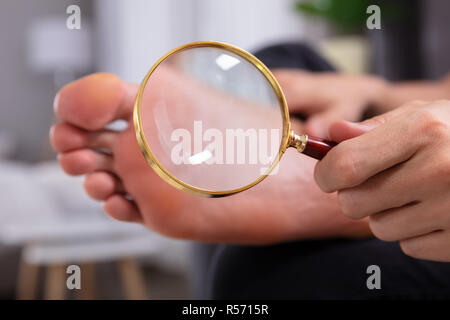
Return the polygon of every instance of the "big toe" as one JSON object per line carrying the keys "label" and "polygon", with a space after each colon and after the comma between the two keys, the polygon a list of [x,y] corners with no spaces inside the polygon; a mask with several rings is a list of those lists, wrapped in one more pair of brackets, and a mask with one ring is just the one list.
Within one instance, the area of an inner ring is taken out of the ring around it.
{"label": "big toe", "polygon": [[115,75],[106,73],[97,73],[82,78],[71,83],[62,88],[55,98],[54,106],[56,115],[62,120],[88,130],[97,130],[103,128],[109,123],[117,119],[126,119],[131,115],[136,91],[136,87],[128,84],[124,82]]}

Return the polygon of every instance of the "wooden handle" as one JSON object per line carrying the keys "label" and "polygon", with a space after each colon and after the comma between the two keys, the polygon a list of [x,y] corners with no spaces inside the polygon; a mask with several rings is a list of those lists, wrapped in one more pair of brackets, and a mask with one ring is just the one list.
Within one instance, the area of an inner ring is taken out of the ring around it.
{"label": "wooden handle", "polygon": [[337,145],[337,143],[324,139],[308,136],[308,140],[305,147],[303,151],[303,153],[313,158],[320,160],[335,146]]}

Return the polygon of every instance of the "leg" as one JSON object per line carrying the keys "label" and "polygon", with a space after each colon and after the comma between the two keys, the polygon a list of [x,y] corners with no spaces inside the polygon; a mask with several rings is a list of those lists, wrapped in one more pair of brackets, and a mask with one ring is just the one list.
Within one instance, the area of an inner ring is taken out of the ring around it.
{"label": "leg", "polygon": [[[450,264],[413,259],[403,254],[397,243],[389,243],[374,239],[366,240],[323,240],[298,242],[269,246],[254,247],[250,246],[222,246],[215,256],[210,292],[213,299],[379,299],[405,298],[403,299],[450,298]],[[366,282],[369,276],[366,272],[369,265],[379,265],[381,272],[381,289],[368,290]]]}

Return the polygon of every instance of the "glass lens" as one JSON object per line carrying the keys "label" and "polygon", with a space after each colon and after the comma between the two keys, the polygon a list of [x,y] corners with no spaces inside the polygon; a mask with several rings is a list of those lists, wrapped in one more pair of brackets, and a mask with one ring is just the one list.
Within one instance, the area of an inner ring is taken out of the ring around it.
{"label": "glass lens", "polygon": [[168,172],[183,182],[196,188],[219,192],[230,191],[244,187],[252,183],[267,172],[278,156],[283,134],[283,122],[282,111],[275,93],[270,83],[257,67],[242,57],[226,50],[213,47],[197,47],[175,52],[158,65],[149,78],[143,91],[141,103],[141,123],[146,142],[154,156]]}

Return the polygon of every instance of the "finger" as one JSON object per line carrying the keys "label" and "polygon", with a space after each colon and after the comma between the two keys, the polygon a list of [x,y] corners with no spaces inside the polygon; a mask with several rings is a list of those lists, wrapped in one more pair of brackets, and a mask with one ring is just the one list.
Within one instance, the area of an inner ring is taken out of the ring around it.
{"label": "finger", "polygon": [[439,206],[431,205],[429,201],[427,202],[417,202],[398,208],[393,208],[370,216],[369,221],[369,225],[374,235],[378,238],[385,241],[397,241],[419,236],[441,229],[439,220],[434,218],[439,216],[441,212]]}
{"label": "finger", "polygon": [[113,161],[113,156],[87,149],[83,149],[60,154],[58,156],[58,160],[62,169],[69,175],[81,175],[90,173],[96,171],[113,171],[114,162]]}
{"label": "finger", "polygon": [[272,72],[283,90],[290,112],[295,113],[300,113],[308,115],[324,110],[324,105],[322,105],[323,100],[322,97],[317,89],[320,84],[318,83],[317,76],[312,73],[304,71],[288,69],[277,69]]}
{"label": "finger", "polygon": [[113,194],[118,193],[124,193],[124,188],[122,184],[117,177],[109,173],[105,172],[95,172],[86,176],[84,183],[84,187],[88,195],[92,198],[96,200],[105,200],[112,196]]}
{"label": "finger", "polygon": [[409,239],[400,241],[400,246],[403,252],[408,255],[415,258],[422,259],[437,261],[450,262],[450,233],[449,229],[444,231],[436,231],[422,236],[416,237]]}
{"label": "finger", "polygon": [[334,105],[329,107],[328,109],[310,116],[306,122],[305,127],[305,132],[313,136],[320,137],[328,137],[328,130],[331,124],[337,121],[342,119],[351,120],[358,120],[361,116],[361,112],[356,112],[354,108],[350,108],[347,106]]}
{"label": "finger", "polygon": [[424,185],[423,180],[427,175],[428,167],[423,165],[422,159],[413,158],[409,161],[399,164],[372,177],[355,187],[343,189],[338,191],[338,199],[342,212],[347,216],[354,219],[359,219],[370,215],[379,212],[393,208],[398,208],[410,203],[415,202],[434,195],[434,191],[430,189],[430,185]]}
{"label": "finger", "polygon": [[118,194],[114,194],[105,201],[103,205],[103,210],[111,217],[117,220],[121,221],[142,223],[142,218],[135,203],[133,201],[129,200],[123,195]]}
{"label": "finger", "polygon": [[342,120],[338,120],[330,124],[328,131],[328,137],[333,141],[338,142],[338,143],[361,135],[373,129],[360,124]]}
{"label": "finger", "polygon": [[137,90],[136,86],[124,82],[114,75],[105,73],[99,73],[86,76],[67,85],[61,89],[55,98],[54,105],[55,111],[59,119],[85,129],[92,130],[96,130],[101,129],[109,123],[118,119],[128,119],[132,113],[133,105]]}
{"label": "finger", "polygon": [[83,148],[99,148],[111,150],[117,138],[118,132],[110,130],[88,131],[74,126],[67,123],[58,123],[51,128],[50,135],[50,140],[53,147],[57,152],[65,152],[72,151]]}
{"label": "finger", "polygon": [[[411,124],[417,121],[422,121],[419,114],[403,112],[399,117],[393,117],[379,126],[366,133],[351,139],[343,141],[331,150],[322,160],[318,162],[315,168],[315,178],[317,183],[322,190],[326,192],[330,192],[359,185],[370,177],[382,171],[408,159],[425,143],[425,139],[420,136],[420,130],[415,130]],[[390,117],[392,115],[385,115],[382,119]]]}
{"label": "finger", "polygon": [[339,120],[331,124],[329,128],[329,136],[332,141],[341,142],[361,135],[379,126],[384,124],[390,120],[394,118],[399,116],[408,110],[414,110],[426,104],[426,102],[422,101],[413,101],[389,112],[382,114],[360,122],[352,122],[341,120]]}

